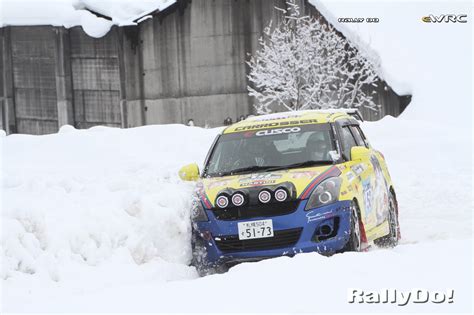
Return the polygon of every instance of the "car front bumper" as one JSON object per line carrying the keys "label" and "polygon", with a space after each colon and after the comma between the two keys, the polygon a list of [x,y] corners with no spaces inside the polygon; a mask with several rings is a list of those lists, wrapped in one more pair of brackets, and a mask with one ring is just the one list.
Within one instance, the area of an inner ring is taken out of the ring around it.
{"label": "car front bumper", "polygon": [[[218,220],[211,210],[205,210],[209,218],[207,222],[194,222],[194,238],[201,238],[206,248],[205,262],[211,265],[244,261],[253,261],[271,257],[290,256],[305,252],[318,252],[324,254],[330,254],[342,250],[350,238],[350,201],[341,201],[325,206],[306,211],[304,210],[308,200],[302,200],[295,211],[289,214],[269,217],[258,217],[242,220]],[[238,237],[238,222],[245,222],[266,219],[272,219],[275,237],[240,241]]]}

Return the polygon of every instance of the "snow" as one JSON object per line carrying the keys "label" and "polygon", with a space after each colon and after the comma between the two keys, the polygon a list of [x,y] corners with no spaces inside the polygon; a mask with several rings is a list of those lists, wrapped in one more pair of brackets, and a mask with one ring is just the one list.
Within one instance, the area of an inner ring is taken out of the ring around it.
{"label": "snow", "polygon": [[[257,312],[287,313],[300,312],[374,312],[404,311],[419,312],[429,309],[439,312],[450,312],[462,309],[466,310],[470,304],[470,291],[463,290],[468,275],[457,272],[443,272],[447,266],[456,270],[470,270],[469,260],[460,260],[458,254],[473,244],[467,241],[455,242],[439,241],[425,244],[400,246],[393,250],[380,250],[367,253],[349,253],[328,258],[315,254],[303,254],[290,258],[286,257],[254,263],[250,263],[239,265],[225,275],[214,275],[199,279],[164,283],[155,277],[150,279],[140,277],[119,286],[110,285],[104,288],[97,289],[85,288],[81,282],[61,287],[61,291],[52,284],[41,288],[29,287],[30,292],[43,291],[28,296],[28,303],[24,303],[24,288],[10,288],[8,300],[12,305],[18,305],[15,309],[7,307],[7,311],[42,312],[64,312],[68,311],[83,312],[148,312],[152,311],[169,312],[198,312],[202,313]],[[370,290],[379,290],[383,288],[395,288],[408,291],[414,288],[430,289],[436,291],[454,290],[454,304],[409,304],[403,307],[392,304],[347,304],[348,288],[358,288]],[[55,304],[49,301],[61,301]],[[113,270],[118,274],[120,269]],[[157,268],[156,273],[163,271]]]}
{"label": "snow", "polygon": [[[456,124],[470,124],[472,117],[472,99],[471,90],[473,86],[472,75],[472,19],[465,24],[459,23],[423,23],[421,18],[430,14],[438,15],[445,14],[466,14],[472,16],[472,1],[413,1],[367,0],[361,1],[335,0],[309,0],[338,30],[369,53],[377,54],[381,61],[381,75],[399,95],[413,94],[412,103],[404,114],[413,119],[446,121]],[[380,23],[338,23],[337,19],[346,17],[376,17],[380,19]],[[462,111],[463,115],[455,115],[458,111]],[[445,107],[448,112],[440,109]]]}
{"label": "snow", "polygon": [[[94,37],[101,37],[105,35],[113,25],[132,25],[137,23],[134,21],[157,10],[162,11],[177,1],[173,0],[99,0],[0,0],[0,26],[13,25],[44,25],[63,26],[67,28],[75,26],[81,26],[88,35]],[[110,17],[113,21],[98,17],[85,9],[86,8],[106,16]]]}
{"label": "snow", "polygon": [[[127,130],[123,130],[104,127],[95,127],[88,130],[77,130],[70,126],[63,126],[58,134],[43,136],[13,135],[1,138],[3,163],[2,174],[2,262],[1,279],[8,293],[15,292],[14,286],[31,285],[33,290],[48,286],[56,287],[63,284],[72,288],[88,287],[92,290],[126,281],[133,282],[143,279],[164,281],[196,277],[196,271],[188,265],[190,248],[189,197],[193,188],[189,183],[183,183],[178,179],[177,172],[180,166],[195,161],[202,161],[206,152],[201,149],[214,139],[216,131],[177,125],[167,126],[150,126]],[[190,143],[178,146],[185,139]],[[182,140],[177,143],[175,137]]]}
{"label": "snow", "polygon": [[[369,6],[351,2],[324,1],[325,12],[320,1],[315,4],[328,16],[375,16],[381,19],[380,25],[336,26],[346,28],[362,43],[366,42],[380,56],[385,77],[398,92],[413,92],[413,101],[400,118],[387,117],[377,122],[364,122],[363,128],[373,146],[381,151],[386,157],[400,204],[401,244],[393,250],[372,249],[364,253],[348,253],[325,257],[312,253],[238,265],[225,274],[199,278],[193,268],[187,265],[190,259],[188,209],[192,184],[179,181],[177,171],[182,165],[193,162],[201,164],[214,137],[221,129],[205,129],[177,125],[149,126],[124,130],[102,127],[80,130],[65,125],[57,134],[44,136],[0,135],[2,171],[1,206],[2,232],[0,249],[2,300],[0,310],[10,312],[87,312],[269,312],[472,312],[472,173],[471,58],[470,41],[471,31],[460,25],[426,25],[418,20],[425,14],[466,11],[459,3],[420,2],[415,5],[410,2],[370,2]],[[389,288],[408,290],[420,288],[438,291],[454,290],[454,303],[409,303],[405,307],[394,304],[348,304],[347,297],[350,287],[377,291]]]}
{"label": "snow", "polygon": [[[395,305],[377,305],[377,311],[467,311],[470,306],[471,250],[472,174],[469,156],[461,144],[464,140],[436,130],[436,123],[402,120],[387,117],[380,122],[366,122],[363,127],[373,145],[385,154],[397,190],[403,239],[401,245],[392,250],[374,249],[366,253],[347,253],[327,258],[314,253],[239,265],[226,274],[199,279],[195,270],[187,265],[190,259],[188,209],[192,185],[178,180],[177,172],[181,166],[195,161],[202,164],[207,150],[220,129],[205,129],[178,125],[148,126],[124,130],[104,127],[95,127],[88,130],[77,130],[70,126],[61,127],[59,134],[44,136],[12,135],[1,138],[3,151],[2,261],[3,311],[46,312],[166,311],[173,312],[269,311],[273,312],[360,311],[368,310],[368,305],[346,303],[348,288],[378,290],[389,288],[408,290],[419,288],[442,291],[453,288],[455,292],[453,304],[409,304],[402,309]],[[229,297],[245,294],[245,303],[229,305]],[[427,160],[425,151],[432,152],[440,142],[449,147],[447,151],[436,151]],[[23,303],[26,294],[30,303]],[[456,163],[452,163],[452,156],[456,156]]]}

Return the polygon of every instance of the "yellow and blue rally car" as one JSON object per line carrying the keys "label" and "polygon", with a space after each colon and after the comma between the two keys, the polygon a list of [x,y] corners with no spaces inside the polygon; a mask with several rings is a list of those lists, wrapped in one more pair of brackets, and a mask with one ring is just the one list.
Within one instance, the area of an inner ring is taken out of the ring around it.
{"label": "yellow and blue rally car", "polygon": [[347,251],[362,251],[373,243],[382,246],[396,246],[400,237],[396,195],[384,157],[381,153],[372,148],[353,115],[359,114],[354,111],[328,111],[312,110],[308,111],[282,113],[252,117],[228,127],[216,138],[208,154],[202,173],[196,164],[187,165],[180,170],[179,175],[184,180],[197,181],[197,189],[192,211],[193,229],[193,262],[201,273],[239,262],[314,251],[326,254]]}

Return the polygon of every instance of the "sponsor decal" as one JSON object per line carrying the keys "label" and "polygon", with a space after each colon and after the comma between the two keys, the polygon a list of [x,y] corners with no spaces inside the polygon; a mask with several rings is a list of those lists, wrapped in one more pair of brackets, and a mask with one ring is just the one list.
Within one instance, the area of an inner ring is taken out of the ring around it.
{"label": "sponsor decal", "polygon": [[357,176],[361,174],[365,169],[365,167],[363,163],[358,163],[360,164],[357,164],[351,167],[352,170]]}
{"label": "sponsor decal", "polygon": [[363,195],[365,208],[365,212],[366,216],[369,216],[373,209],[372,204],[373,197],[372,194],[372,188],[369,179],[362,181],[363,191]]}
{"label": "sponsor decal", "polygon": [[356,177],[356,175],[351,171],[349,171],[346,175],[346,177],[348,181],[348,182],[352,182]]}
{"label": "sponsor decal", "polygon": [[253,181],[245,182],[240,184],[239,186],[241,187],[254,186],[260,186],[265,185],[274,184],[277,182],[274,180],[255,180]]}
{"label": "sponsor decal", "polygon": [[312,221],[317,221],[323,219],[331,217],[332,211],[320,212],[316,212],[319,210],[311,210],[313,211],[309,211],[306,215],[307,219],[307,223],[314,222]]}
{"label": "sponsor decal", "polygon": [[272,129],[262,130],[255,133],[256,136],[267,136],[281,134],[296,133],[301,131],[301,128],[299,127],[291,127],[287,128]]}
{"label": "sponsor decal", "polygon": [[373,167],[374,171],[373,197],[373,207],[376,212],[376,216],[377,224],[382,223],[388,215],[388,201],[389,187],[387,183],[380,163],[374,154],[370,156],[370,161]]}
{"label": "sponsor decal", "polygon": [[297,125],[310,124],[316,123],[319,122],[315,119],[302,119],[300,120],[285,121],[279,122],[273,122],[249,125],[237,127],[236,126],[235,131],[245,131],[263,129],[276,127],[280,127]]}
{"label": "sponsor decal", "polygon": [[259,117],[256,117],[252,118],[252,121],[261,121],[280,120],[292,118],[298,118],[302,116],[301,113],[288,113],[284,114],[276,113],[275,114],[267,115]]}
{"label": "sponsor decal", "polygon": [[259,186],[264,185],[273,184],[277,181],[276,180],[281,178],[282,176],[281,174],[270,173],[266,174],[253,174],[244,177],[239,180],[240,187],[249,186]]}

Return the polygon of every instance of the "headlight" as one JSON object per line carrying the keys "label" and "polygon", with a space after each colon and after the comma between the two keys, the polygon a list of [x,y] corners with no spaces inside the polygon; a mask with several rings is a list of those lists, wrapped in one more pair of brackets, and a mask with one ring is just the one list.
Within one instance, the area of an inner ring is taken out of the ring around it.
{"label": "headlight", "polygon": [[337,201],[339,195],[341,183],[342,181],[340,177],[330,177],[320,183],[312,193],[305,208],[307,210],[315,208],[333,203]]}
{"label": "headlight", "polygon": [[196,197],[193,201],[193,203],[191,213],[191,217],[192,221],[196,222],[200,222],[207,221],[209,220],[205,211],[202,205],[200,200],[197,198]]}

